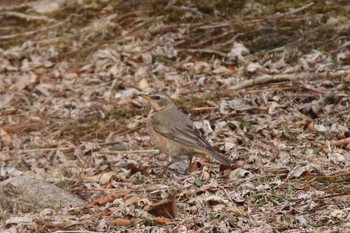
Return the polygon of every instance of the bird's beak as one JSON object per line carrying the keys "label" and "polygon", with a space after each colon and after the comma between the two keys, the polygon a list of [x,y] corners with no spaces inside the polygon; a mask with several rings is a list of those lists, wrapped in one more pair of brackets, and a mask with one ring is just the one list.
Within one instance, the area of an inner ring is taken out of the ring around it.
{"label": "bird's beak", "polygon": [[147,100],[150,100],[151,99],[149,95],[147,94],[142,93],[137,95]]}

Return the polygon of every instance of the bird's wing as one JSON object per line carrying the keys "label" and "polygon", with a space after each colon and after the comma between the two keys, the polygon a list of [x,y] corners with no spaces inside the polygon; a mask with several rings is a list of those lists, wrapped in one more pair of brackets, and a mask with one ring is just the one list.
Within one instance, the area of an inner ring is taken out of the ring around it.
{"label": "bird's wing", "polygon": [[200,130],[197,129],[193,124],[185,115],[181,116],[183,113],[176,112],[172,112],[173,115],[178,113],[178,117],[172,118],[173,119],[181,119],[181,121],[169,121],[169,115],[164,114],[160,116],[155,117],[151,117],[151,123],[155,131],[160,134],[174,141],[187,146],[199,149],[203,149],[207,151],[208,155],[209,155],[223,164],[227,166],[231,166],[232,162],[224,156],[216,152],[215,151],[206,140]]}
{"label": "bird's wing", "polygon": [[191,123],[174,125],[167,125],[163,124],[156,119],[152,117],[152,123],[155,131],[168,138],[182,144],[193,147],[200,148],[204,148],[208,150],[212,150],[212,148],[208,142],[206,140],[200,130],[199,130],[192,124]]}

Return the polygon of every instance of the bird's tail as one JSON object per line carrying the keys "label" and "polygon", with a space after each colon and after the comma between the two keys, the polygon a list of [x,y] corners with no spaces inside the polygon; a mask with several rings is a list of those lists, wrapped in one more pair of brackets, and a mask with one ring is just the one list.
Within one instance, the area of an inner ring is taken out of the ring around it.
{"label": "bird's tail", "polygon": [[208,155],[215,159],[224,165],[230,167],[232,165],[232,161],[230,160],[226,157],[221,154],[218,153],[214,151],[209,151],[208,149]]}

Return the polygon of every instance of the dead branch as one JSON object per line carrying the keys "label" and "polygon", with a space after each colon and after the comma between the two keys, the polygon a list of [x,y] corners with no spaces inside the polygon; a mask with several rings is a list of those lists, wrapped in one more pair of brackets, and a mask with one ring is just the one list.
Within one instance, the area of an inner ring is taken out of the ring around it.
{"label": "dead branch", "polygon": [[222,38],[230,34],[235,32],[235,30],[228,30],[230,31],[226,31],[223,33],[213,37],[211,37],[208,39],[200,42],[192,46],[192,48],[197,48],[203,46],[203,45],[208,43]]}
{"label": "dead branch", "polygon": [[219,108],[217,107],[199,107],[197,108],[192,108],[191,111],[207,111],[210,110],[208,111],[214,110]]}
{"label": "dead branch", "polygon": [[231,26],[231,23],[229,22],[226,22],[222,23],[218,23],[210,25],[199,26],[199,27],[193,29],[196,30],[200,30],[213,29],[221,27],[226,27]]}
{"label": "dead branch", "polygon": [[324,145],[323,144],[322,149],[325,153],[329,153],[330,152],[330,148],[331,146],[335,147],[339,147],[346,146],[349,144],[350,144],[350,137],[348,138],[347,138],[340,140],[328,142]]}
{"label": "dead branch", "polygon": [[15,38],[20,37],[24,37],[31,36],[40,32],[47,31],[61,26],[65,24],[66,22],[64,21],[62,21],[56,24],[50,25],[46,27],[43,27],[39,29],[27,32],[14,34],[10,35],[0,36],[0,40],[6,40]]}
{"label": "dead branch", "polygon": [[23,13],[11,11],[6,11],[8,12],[1,12],[0,15],[2,15],[8,17],[16,17],[22,19],[24,19],[28,21],[32,21],[36,20],[40,21],[55,22],[56,20],[49,18],[45,16],[40,16],[28,15]]}
{"label": "dead branch", "polygon": [[16,153],[25,153],[40,152],[44,152],[57,150],[64,151],[74,150],[74,148],[66,147],[55,147],[53,148],[44,148],[32,149],[16,150],[11,151],[11,152]]}
{"label": "dead branch", "polygon": [[226,54],[222,52],[211,49],[179,49],[178,52],[193,53],[203,53],[214,54],[218,55],[222,57],[227,57],[227,54]]}
{"label": "dead branch", "polygon": [[318,199],[321,200],[322,200],[326,198],[332,198],[341,196],[345,196],[350,195],[350,191],[346,191],[348,192],[344,192],[335,194],[328,195],[321,198]]}
{"label": "dead branch", "polygon": [[145,153],[158,152],[160,151],[156,149],[154,150],[150,149],[152,150],[132,150],[116,151],[101,151],[98,153],[109,155],[113,155],[123,153],[121,154],[140,153]]}
{"label": "dead branch", "polygon": [[147,34],[148,33],[152,34],[159,33],[163,32],[176,31],[178,27],[176,26],[178,25],[170,25],[166,26],[157,28],[147,29],[139,29],[141,30],[132,31],[126,34],[125,37],[136,37]]}
{"label": "dead branch", "polygon": [[350,75],[350,70],[339,70],[337,71],[327,72],[317,73],[313,73],[305,72],[297,74],[292,74],[270,75],[265,75],[258,77],[254,79],[247,80],[242,83],[241,83],[230,88],[228,89],[231,90],[236,91],[250,87],[269,83],[281,82],[285,81],[289,81],[306,80],[306,79],[311,80],[319,78],[324,78],[329,77],[336,78],[338,77]]}
{"label": "dead branch", "polygon": [[314,6],[314,2],[311,2],[306,5],[299,8],[293,9],[285,13],[273,15],[270,19],[278,19],[282,17],[284,17],[290,15],[296,14],[312,6],[313,4]]}
{"label": "dead branch", "polygon": [[287,44],[283,46],[269,50],[270,51],[266,51],[266,53],[271,53],[280,52],[284,50],[288,47],[294,46],[299,43],[303,42],[305,40],[302,38],[300,38]]}
{"label": "dead branch", "polygon": [[243,33],[236,33],[238,34],[234,34],[236,35],[227,41],[223,43],[217,44],[214,45],[209,48],[216,49],[220,49],[228,45],[232,45],[234,41],[235,42],[237,39],[237,38],[245,34]]}
{"label": "dead branch", "polygon": [[183,6],[179,7],[180,6],[170,6],[172,7],[168,7],[168,9],[182,11],[187,11],[201,16],[204,14],[201,12],[196,8],[187,7]]}

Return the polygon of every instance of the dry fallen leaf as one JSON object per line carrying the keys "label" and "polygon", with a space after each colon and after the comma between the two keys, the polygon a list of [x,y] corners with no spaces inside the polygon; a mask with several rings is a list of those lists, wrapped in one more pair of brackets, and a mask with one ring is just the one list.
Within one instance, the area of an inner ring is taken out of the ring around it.
{"label": "dry fallen leaf", "polygon": [[340,140],[328,142],[324,145],[323,144],[322,149],[325,153],[329,153],[330,151],[330,149],[328,148],[335,147],[339,147],[346,146],[350,144],[350,137],[348,138],[347,138]]}
{"label": "dry fallen leaf", "polygon": [[161,217],[163,216],[159,217],[155,217],[154,220],[160,224],[165,225],[176,225],[177,223],[173,221],[172,220],[165,217]]}
{"label": "dry fallen leaf", "polygon": [[130,219],[122,218],[118,218],[114,220],[114,224],[118,226],[128,227],[129,226],[135,223],[134,222],[134,221]]}
{"label": "dry fallen leaf", "polygon": [[133,205],[139,202],[141,199],[139,196],[133,196],[131,197],[126,200],[125,199],[125,204],[126,206],[131,205]]}
{"label": "dry fallen leaf", "polygon": [[8,146],[12,144],[12,138],[10,134],[2,128],[0,128],[0,142],[1,140],[4,144],[4,145]]}
{"label": "dry fallen leaf", "polygon": [[143,91],[148,91],[150,88],[148,81],[144,78],[142,78],[139,83],[139,88]]}
{"label": "dry fallen leaf", "polygon": [[116,176],[118,175],[114,172],[110,172],[106,173],[103,173],[101,177],[100,178],[99,182],[101,186],[105,186],[105,185],[109,184],[109,183],[114,176]]}
{"label": "dry fallen leaf", "polygon": [[96,200],[92,201],[89,202],[86,206],[86,207],[91,208],[96,205],[103,205],[109,202],[111,202],[116,199],[121,198],[130,193],[128,192],[123,192],[119,193],[110,195],[105,195]]}
{"label": "dry fallen leaf", "polygon": [[149,205],[144,208],[144,210],[148,211],[151,214],[155,216],[159,216],[167,218],[176,218],[178,214],[177,207],[177,202],[175,198],[170,198],[172,199],[165,199],[158,202],[154,204]]}

